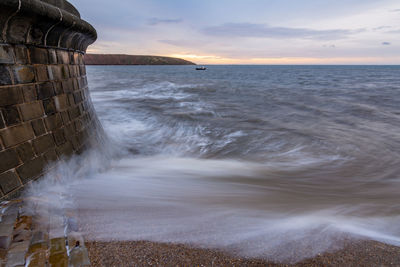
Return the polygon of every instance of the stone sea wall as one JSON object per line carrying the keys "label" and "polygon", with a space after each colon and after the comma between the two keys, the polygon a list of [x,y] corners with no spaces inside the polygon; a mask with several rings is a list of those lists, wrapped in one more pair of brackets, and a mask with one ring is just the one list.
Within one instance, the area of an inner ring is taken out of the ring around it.
{"label": "stone sea wall", "polygon": [[89,24],[81,19],[79,13],[71,4],[64,0],[0,0],[0,199],[7,199],[17,194],[30,182],[44,175],[50,163],[66,158],[76,153],[80,153],[90,146],[99,142],[101,127],[91,102],[83,57],[88,46],[97,39],[96,30]]}

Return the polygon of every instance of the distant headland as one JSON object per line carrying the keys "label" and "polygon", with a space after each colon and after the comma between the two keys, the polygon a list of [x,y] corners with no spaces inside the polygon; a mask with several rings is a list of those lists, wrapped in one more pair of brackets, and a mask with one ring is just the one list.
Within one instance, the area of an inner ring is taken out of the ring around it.
{"label": "distant headland", "polygon": [[157,56],[137,55],[112,54],[86,54],[84,58],[86,65],[196,65],[195,63],[182,59],[170,57]]}

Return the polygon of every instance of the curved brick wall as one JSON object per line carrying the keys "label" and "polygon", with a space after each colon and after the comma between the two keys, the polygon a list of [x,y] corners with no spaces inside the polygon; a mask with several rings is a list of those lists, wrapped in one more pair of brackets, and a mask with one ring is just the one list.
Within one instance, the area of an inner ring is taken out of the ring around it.
{"label": "curved brick wall", "polygon": [[0,170],[0,198],[4,199],[14,196],[29,182],[42,176],[48,164],[82,151],[90,145],[95,144],[100,137],[98,132],[101,128],[90,100],[83,57],[87,47],[96,40],[96,32],[93,27],[81,19],[78,11],[70,4],[63,0],[0,0]]}

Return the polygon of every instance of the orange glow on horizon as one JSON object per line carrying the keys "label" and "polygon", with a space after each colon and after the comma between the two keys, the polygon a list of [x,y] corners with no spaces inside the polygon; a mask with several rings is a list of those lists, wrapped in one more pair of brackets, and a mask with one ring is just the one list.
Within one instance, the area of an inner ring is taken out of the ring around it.
{"label": "orange glow on horizon", "polygon": [[[312,58],[302,57],[268,58],[255,58],[245,59],[225,58],[217,56],[211,55],[202,55],[180,54],[165,55],[167,56],[180,58],[191,61],[197,64],[212,65],[231,65],[229,64],[236,65],[294,65],[330,65],[341,64],[345,65],[368,64],[387,64],[389,58],[379,57],[348,57],[326,58]],[[394,62],[400,62],[400,57],[393,58],[393,57],[389,59],[393,64],[397,64]]]}

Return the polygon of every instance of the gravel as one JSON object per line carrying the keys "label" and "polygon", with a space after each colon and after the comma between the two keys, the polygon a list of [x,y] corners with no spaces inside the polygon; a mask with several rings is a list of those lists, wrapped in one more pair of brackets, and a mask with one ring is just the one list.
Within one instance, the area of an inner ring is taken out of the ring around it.
{"label": "gravel", "polygon": [[277,266],[281,267],[286,266],[306,267],[319,266],[381,266],[400,266],[400,247],[393,246],[373,241],[365,241],[349,242],[343,249],[318,255],[311,259],[304,260],[295,264],[274,263],[261,259],[246,259],[217,250],[196,248],[187,245],[175,244],[157,243],[145,241],[118,241],[108,242],[88,241],[87,246],[92,266],[201,266]]}

